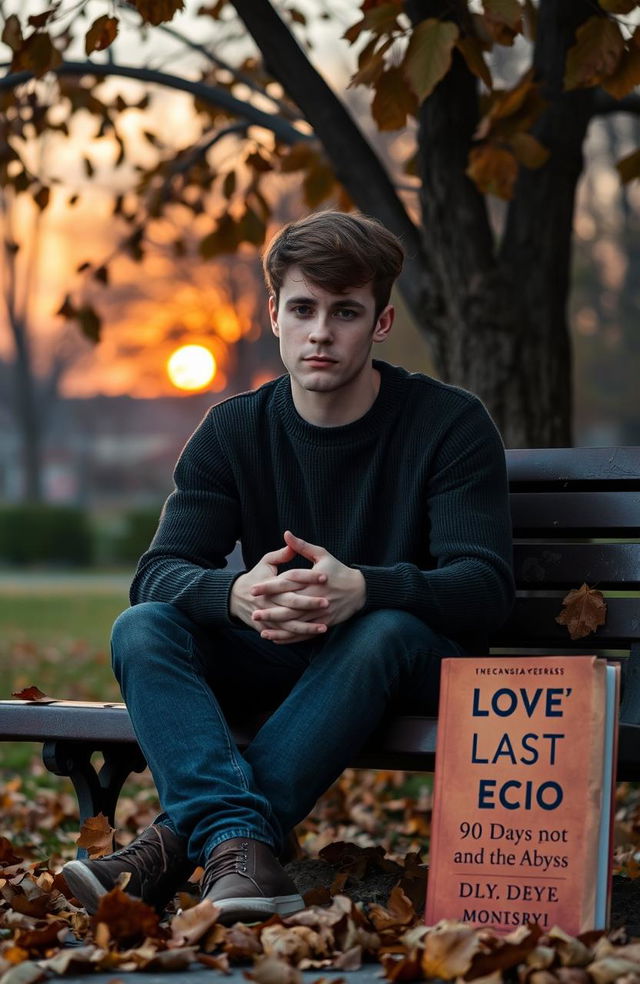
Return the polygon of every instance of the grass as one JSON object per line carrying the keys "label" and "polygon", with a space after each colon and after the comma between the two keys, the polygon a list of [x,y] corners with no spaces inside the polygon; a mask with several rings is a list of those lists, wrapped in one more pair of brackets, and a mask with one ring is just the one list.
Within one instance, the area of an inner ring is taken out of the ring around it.
{"label": "grass", "polygon": [[[126,590],[98,591],[88,577],[86,582],[77,581],[67,587],[54,584],[40,591],[4,586],[0,591],[0,664],[2,668],[2,685],[0,697],[5,698],[33,684],[49,696],[60,699],[121,700],[120,693],[110,667],[109,640],[112,623],[116,617],[128,604]],[[25,776],[30,773],[30,764],[40,753],[40,746],[34,743],[0,742],[0,769],[7,777],[11,774]]]}

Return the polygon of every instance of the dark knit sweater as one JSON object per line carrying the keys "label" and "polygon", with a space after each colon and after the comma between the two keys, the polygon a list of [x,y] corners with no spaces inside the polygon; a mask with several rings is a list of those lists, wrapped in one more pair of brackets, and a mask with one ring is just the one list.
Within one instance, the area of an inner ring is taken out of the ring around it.
{"label": "dark knit sweater", "polygon": [[[366,609],[397,608],[412,612],[436,630],[480,649],[488,632],[501,624],[512,605],[511,538],[503,445],[481,401],[469,393],[422,375],[375,361],[382,382],[375,402],[362,418],[345,426],[319,427],[306,422],[295,410],[288,376],[283,376],[254,391],[230,398],[211,409],[184,448],[175,469],[175,491],[168,497],[151,548],[142,556],[131,589],[131,602],[169,601],[202,625],[228,623],[230,588],[238,573],[224,570],[226,557],[240,539],[246,568],[251,569],[265,553],[281,547],[286,528],[309,542],[325,547],[339,560],[362,571],[367,589]],[[288,566],[310,566],[299,557]]]}

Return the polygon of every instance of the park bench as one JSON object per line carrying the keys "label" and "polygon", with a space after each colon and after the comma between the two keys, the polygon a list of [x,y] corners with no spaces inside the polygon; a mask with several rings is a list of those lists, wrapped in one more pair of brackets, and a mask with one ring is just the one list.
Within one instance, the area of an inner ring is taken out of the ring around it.
{"label": "park bench", "polygon": [[[507,454],[514,536],[514,557],[518,596],[510,619],[491,641],[493,653],[593,653],[622,661],[622,699],[617,770],[617,780],[640,780],[640,447],[587,449],[508,450]],[[145,764],[124,705],[65,701],[40,702],[0,700],[0,740],[35,740],[43,743],[44,764],[53,774],[70,777],[77,793],[81,820],[102,811],[112,822],[120,790],[131,771],[141,771]],[[424,771],[433,771],[437,719],[409,715],[392,717],[379,729],[352,765],[356,767]],[[556,622],[565,593],[585,583],[604,592],[608,607],[606,623],[585,639],[571,641],[566,627]],[[237,728],[234,733],[240,747],[250,740],[251,728]],[[97,770],[91,759],[96,752],[103,754]]]}

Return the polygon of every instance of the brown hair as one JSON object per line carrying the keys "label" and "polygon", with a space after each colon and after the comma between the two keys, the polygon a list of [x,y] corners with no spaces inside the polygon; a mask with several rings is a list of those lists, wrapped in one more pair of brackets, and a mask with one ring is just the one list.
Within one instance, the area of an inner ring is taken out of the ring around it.
{"label": "brown hair", "polygon": [[285,276],[290,266],[299,265],[307,280],[332,292],[341,293],[352,287],[359,287],[371,282],[375,301],[377,317],[388,303],[392,286],[402,268],[404,251],[397,237],[376,220],[357,213],[344,213],[336,211],[322,211],[285,225],[271,241],[264,255],[263,266],[267,288],[277,303]]}

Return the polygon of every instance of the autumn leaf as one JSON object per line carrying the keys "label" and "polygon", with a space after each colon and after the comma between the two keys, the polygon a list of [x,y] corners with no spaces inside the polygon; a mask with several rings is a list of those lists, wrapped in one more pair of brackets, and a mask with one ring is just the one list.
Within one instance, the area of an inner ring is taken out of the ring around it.
{"label": "autumn leaf", "polygon": [[15,52],[19,50],[24,42],[19,19],[16,14],[12,14],[7,17],[2,33],[1,38],[2,42],[6,44]]}
{"label": "autumn leaf", "polygon": [[585,21],[576,31],[576,43],[568,50],[565,70],[564,85],[567,90],[598,85],[605,78],[615,73],[624,51],[624,40],[617,22],[607,18],[595,16]]}
{"label": "autumn leaf", "polygon": [[531,134],[527,133],[517,133],[510,139],[509,143],[519,163],[531,169],[535,169],[544,165],[550,157],[550,151]]}
{"label": "autumn leaf", "polygon": [[58,67],[62,62],[62,56],[60,52],[53,44],[49,35],[45,32],[35,32],[23,41],[19,48],[15,49],[11,67],[12,72],[23,70],[30,71],[37,77],[41,77],[49,71]]}
{"label": "autumn leaf", "polygon": [[607,605],[601,592],[590,587],[585,583],[578,589],[571,590],[563,600],[563,611],[555,619],[558,624],[567,626],[571,639],[575,640],[586,637],[606,622]]}
{"label": "autumn leaf", "polygon": [[42,185],[33,196],[35,202],[40,210],[43,211],[47,208],[50,200],[50,189]]}
{"label": "autumn leaf", "polygon": [[464,978],[468,981],[472,981],[478,978],[485,978],[492,974],[510,969],[523,962],[534,949],[542,934],[541,928],[536,924],[530,927],[526,925],[520,926],[504,937],[493,940],[485,940],[483,950],[474,955],[471,968]]}
{"label": "autumn leaf", "polygon": [[184,9],[184,0],[131,0],[131,4],[140,14],[144,22],[156,26],[166,21],[170,21],[177,12]]}
{"label": "autumn leaf", "polygon": [[406,927],[415,921],[416,915],[414,908],[409,898],[405,895],[400,886],[396,885],[391,893],[386,907],[374,904],[370,905],[369,914],[372,923],[377,931],[382,931],[394,927]]}
{"label": "autumn leaf", "polygon": [[485,84],[490,91],[493,87],[493,82],[490,70],[484,58],[482,47],[477,38],[470,35],[456,40],[456,46],[463,56],[469,70]]}
{"label": "autumn leaf", "polygon": [[117,18],[103,15],[93,22],[85,37],[85,51],[87,55],[91,54],[94,50],[104,50],[113,42],[117,35],[119,22]]}
{"label": "autumn leaf", "polygon": [[274,956],[267,956],[256,961],[252,970],[245,972],[245,976],[248,980],[255,981],[259,984],[303,984],[302,974],[294,967],[284,960]]}
{"label": "autumn leaf", "polygon": [[518,163],[513,153],[509,149],[490,143],[486,143],[480,146],[472,148],[469,155],[469,162],[465,173],[483,193],[489,193],[503,199],[508,200],[512,198],[518,171]]}
{"label": "autumn leaf", "polygon": [[36,702],[52,702],[53,699],[49,697],[36,686],[32,685],[17,692],[12,692],[11,696],[17,699],[21,699]]}
{"label": "autumn leaf", "polygon": [[98,908],[91,921],[95,928],[102,924],[107,926],[111,939],[120,943],[128,944],[151,937],[157,937],[159,933],[159,917],[153,909],[140,900],[129,895],[120,888],[116,888],[100,897]]}
{"label": "autumn leaf", "polygon": [[87,303],[78,308],[75,316],[78,320],[80,329],[83,335],[92,342],[96,343],[100,340],[101,328],[101,319],[93,306]]}
{"label": "autumn leaf", "polygon": [[444,980],[451,980],[465,975],[470,968],[474,957],[481,949],[481,943],[478,935],[471,925],[449,921],[441,921],[424,937],[424,950],[422,956],[422,971],[426,978],[440,978]]}
{"label": "autumn leaf", "polygon": [[632,179],[640,178],[640,149],[633,152],[616,163],[616,168],[623,184],[629,183]]}
{"label": "autumn leaf", "polygon": [[116,830],[110,826],[107,817],[100,812],[97,816],[88,818],[83,823],[78,841],[78,846],[87,849],[90,858],[99,858],[111,853],[113,849],[113,836]]}
{"label": "autumn leaf", "polygon": [[496,42],[502,45],[509,46],[513,44],[516,35],[523,31],[523,10],[518,0],[484,0],[484,22],[489,33]]}
{"label": "autumn leaf", "polygon": [[378,80],[384,69],[385,65],[384,56],[394,42],[394,38],[387,38],[379,48],[379,37],[374,37],[370,43],[361,52],[358,59],[358,71],[353,75],[348,84],[348,88],[354,87],[358,85],[370,85]]}
{"label": "autumn leaf", "polygon": [[331,193],[335,185],[335,176],[331,167],[325,161],[320,160],[308,170],[304,177],[302,184],[304,200],[308,207],[312,209],[315,208],[325,200]]}
{"label": "autumn leaf", "polygon": [[404,72],[420,102],[424,100],[433,90],[450,68],[452,56],[452,51],[459,35],[459,28],[452,22],[429,18],[419,23],[413,30],[403,63]]}
{"label": "autumn leaf", "polygon": [[602,80],[601,85],[613,98],[620,99],[629,94],[640,82],[640,50],[634,49],[625,51],[614,74]]}
{"label": "autumn leaf", "polygon": [[397,2],[384,2],[366,10],[362,19],[355,24],[350,26],[344,34],[343,39],[353,44],[364,31],[371,31],[378,35],[391,33],[399,28],[397,18],[401,9]]}
{"label": "autumn leaf", "polygon": [[170,925],[172,946],[182,946],[186,944],[192,944],[201,939],[218,919],[219,913],[218,908],[206,899],[189,909],[182,911],[172,919]]}
{"label": "autumn leaf", "polygon": [[380,131],[391,131],[401,129],[406,126],[408,114],[416,114],[418,109],[418,102],[414,92],[407,86],[402,69],[398,67],[392,67],[381,73],[374,83],[374,96],[371,107],[373,117]]}

